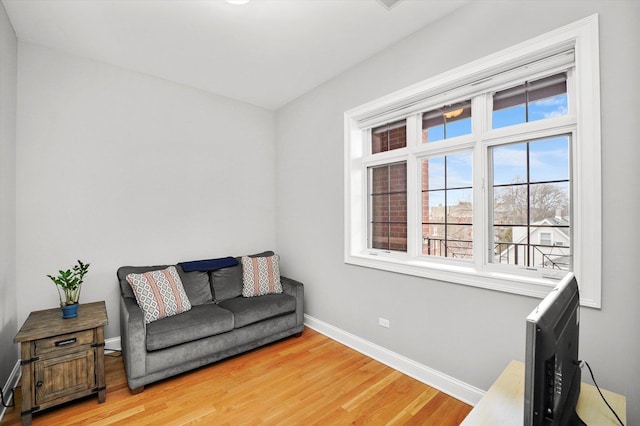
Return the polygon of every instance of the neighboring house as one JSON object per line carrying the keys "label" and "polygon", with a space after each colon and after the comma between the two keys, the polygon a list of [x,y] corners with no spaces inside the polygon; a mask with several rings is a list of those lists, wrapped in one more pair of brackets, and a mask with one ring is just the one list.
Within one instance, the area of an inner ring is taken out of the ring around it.
{"label": "neighboring house", "polygon": [[512,227],[513,234],[512,243],[499,244],[496,248],[496,261],[500,263],[513,264],[531,267],[540,267],[554,269],[569,270],[571,262],[571,253],[570,249],[571,241],[569,233],[570,225],[568,218],[557,216],[553,218],[546,218],[540,221],[532,223],[531,227]]}

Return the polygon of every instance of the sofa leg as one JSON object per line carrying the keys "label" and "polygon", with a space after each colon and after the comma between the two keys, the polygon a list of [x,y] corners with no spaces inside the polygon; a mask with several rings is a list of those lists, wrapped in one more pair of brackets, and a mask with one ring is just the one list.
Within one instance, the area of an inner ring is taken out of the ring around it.
{"label": "sofa leg", "polygon": [[138,387],[134,389],[131,389],[131,394],[134,395],[141,393],[144,391],[144,385],[139,387]]}
{"label": "sofa leg", "polygon": [[297,338],[301,337],[303,333],[304,332],[300,332],[294,335],[296,338]]}

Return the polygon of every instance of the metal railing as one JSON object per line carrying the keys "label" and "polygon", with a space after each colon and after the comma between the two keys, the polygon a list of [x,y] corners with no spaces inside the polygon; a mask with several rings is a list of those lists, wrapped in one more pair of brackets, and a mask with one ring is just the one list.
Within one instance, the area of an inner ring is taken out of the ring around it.
{"label": "metal railing", "polygon": [[571,250],[569,246],[564,246],[537,244],[515,243],[496,243],[494,249],[494,258],[497,263],[520,265],[528,267],[539,267],[563,270],[569,270],[571,263]]}
{"label": "metal railing", "polygon": [[472,259],[473,242],[469,240],[447,239],[441,238],[425,237],[423,240],[423,253],[428,255],[466,259]]}
{"label": "metal railing", "polygon": [[[493,254],[495,263],[518,265],[528,267],[537,267],[564,270],[569,270],[571,266],[571,250],[569,246],[501,242],[494,244]],[[473,244],[472,240],[465,240],[423,237],[423,254],[437,256],[464,259],[472,259]]]}

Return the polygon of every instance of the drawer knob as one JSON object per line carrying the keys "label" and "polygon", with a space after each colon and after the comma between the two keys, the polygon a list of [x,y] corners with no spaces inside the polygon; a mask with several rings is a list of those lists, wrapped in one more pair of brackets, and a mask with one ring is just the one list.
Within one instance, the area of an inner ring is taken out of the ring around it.
{"label": "drawer knob", "polygon": [[43,381],[39,381],[36,383],[36,387],[40,388],[41,387],[43,386]]}

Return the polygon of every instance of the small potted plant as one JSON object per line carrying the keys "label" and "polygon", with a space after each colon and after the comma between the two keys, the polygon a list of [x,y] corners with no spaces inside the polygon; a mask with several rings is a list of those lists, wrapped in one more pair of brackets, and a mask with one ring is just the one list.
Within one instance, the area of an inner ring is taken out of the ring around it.
{"label": "small potted plant", "polygon": [[84,277],[88,271],[90,264],[77,260],[78,264],[73,266],[72,269],[60,270],[57,276],[47,275],[55,284],[59,293],[60,305],[63,312],[64,319],[77,317],[77,312],[78,302]]}

